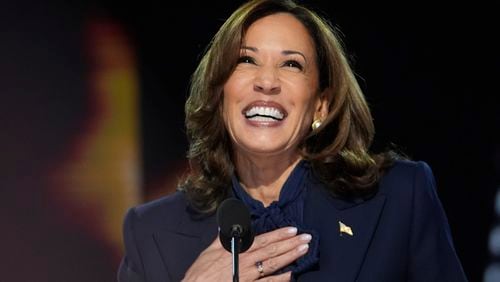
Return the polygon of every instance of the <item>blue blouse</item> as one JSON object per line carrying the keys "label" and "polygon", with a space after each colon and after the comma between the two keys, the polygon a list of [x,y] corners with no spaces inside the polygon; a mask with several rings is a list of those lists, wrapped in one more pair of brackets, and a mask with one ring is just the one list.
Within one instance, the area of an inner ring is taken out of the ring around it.
{"label": "blue blouse", "polygon": [[309,249],[307,253],[292,264],[280,271],[280,273],[291,271],[295,275],[311,269],[315,267],[319,260],[319,234],[305,225],[303,221],[304,202],[308,187],[312,180],[313,175],[309,161],[302,160],[298,163],[281,189],[278,201],[274,201],[267,208],[259,201],[252,198],[242,187],[235,174],[232,178],[232,187],[234,195],[245,203],[249,209],[252,221],[253,228],[256,235],[268,232],[282,227],[293,226],[297,228],[299,233],[307,233],[313,235],[309,245]]}

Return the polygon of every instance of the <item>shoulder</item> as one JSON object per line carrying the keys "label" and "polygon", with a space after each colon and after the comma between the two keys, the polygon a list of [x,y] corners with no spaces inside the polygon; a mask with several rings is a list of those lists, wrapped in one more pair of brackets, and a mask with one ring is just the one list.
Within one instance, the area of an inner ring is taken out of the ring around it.
{"label": "shoulder", "polygon": [[124,222],[125,226],[130,225],[135,230],[141,230],[141,233],[149,234],[157,231],[158,229],[169,226],[176,226],[182,218],[184,216],[186,216],[187,202],[184,192],[176,192],[149,202],[132,207],[127,212]]}
{"label": "shoulder", "polygon": [[416,181],[430,181],[430,184],[434,184],[434,178],[432,170],[426,162],[422,161],[397,160],[385,173],[381,179],[380,183],[381,189],[395,185],[399,186],[404,185],[414,185]]}
{"label": "shoulder", "polygon": [[427,195],[427,197],[434,198],[436,197],[436,188],[434,175],[430,166],[425,161],[419,161],[399,160],[394,163],[392,167],[387,170],[381,179],[379,185],[379,194],[385,194],[386,196],[400,198],[412,198]]}
{"label": "shoulder", "polygon": [[[388,171],[380,183],[380,191],[386,191],[387,198],[386,205],[392,207],[391,212],[386,215],[396,220],[409,219],[407,227],[409,237],[408,246],[409,254],[409,273],[412,273],[412,280],[419,281],[467,281],[455,250],[447,217],[437,192],[436,182],[430,166],[425,162],[399,161]],[[391,224],[388,228],[393,232],[395,224]]]}
{"label": "shoulder", "polygon": [[396,160],[392,166],[387,170],[383,178],[383,180],[395,178],[411,178],[415,177],[419,173],[427,174],[428,173],[432,173],[429,165],[424,161],[399,160]]}
{"label": "shoulder", "polygon": [[162,197],[152,201],[139,205],[133,208],[137,214],[138,217],[144,220],[153,220],[160,217],[164,220],[173,216],[172,212],[180,211],[184,211],[187,206],[187,200],[184,192],[176,192]]}

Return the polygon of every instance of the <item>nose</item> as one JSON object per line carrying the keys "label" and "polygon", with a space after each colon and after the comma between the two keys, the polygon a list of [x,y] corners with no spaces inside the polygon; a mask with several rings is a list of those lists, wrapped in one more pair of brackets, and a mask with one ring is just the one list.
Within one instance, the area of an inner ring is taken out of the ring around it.
{"label": "nose", "polygon": [[278,70],[273,67],[269,66],[262,66],[257,73],[254,82],[254,91],[269,95],[278,94],[281,92],[281,85],[279,77]]}

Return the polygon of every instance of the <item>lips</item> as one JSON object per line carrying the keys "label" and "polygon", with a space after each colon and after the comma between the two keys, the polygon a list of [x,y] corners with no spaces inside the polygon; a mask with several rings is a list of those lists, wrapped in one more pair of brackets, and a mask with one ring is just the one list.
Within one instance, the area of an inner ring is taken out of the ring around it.
{"label": "lips", "polygon": [[256,101],[246,106],[241,113],[250,121],[261,122],[278,122],[284,120],[288,114],[286,110],[279,103],[268,101]]}

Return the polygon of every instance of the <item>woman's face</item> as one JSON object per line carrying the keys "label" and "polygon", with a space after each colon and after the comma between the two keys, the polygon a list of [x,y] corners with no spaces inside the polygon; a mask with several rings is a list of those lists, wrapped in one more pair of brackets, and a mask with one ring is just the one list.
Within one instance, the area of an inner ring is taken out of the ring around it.
{"label": "woman's face", "polygon": [[275,155],[286,154],[292,158],[298,156],[298,145],[302,139],[309,131],[313,118],[323,117],[322,110],[326,109],[319,97],[319,77],[314,43],[305,27],[292,15],[285,13],[278,13],[260,19],[250,25],[243,39],[239,62],[236,68],[224,85],[223,114],[224,121],[236,154],[248,154],[266,157]]}

